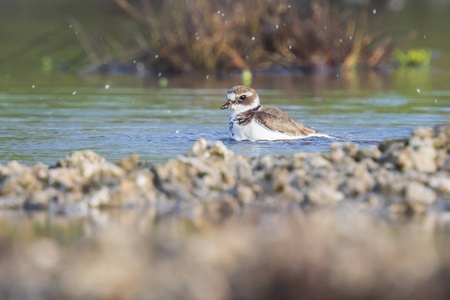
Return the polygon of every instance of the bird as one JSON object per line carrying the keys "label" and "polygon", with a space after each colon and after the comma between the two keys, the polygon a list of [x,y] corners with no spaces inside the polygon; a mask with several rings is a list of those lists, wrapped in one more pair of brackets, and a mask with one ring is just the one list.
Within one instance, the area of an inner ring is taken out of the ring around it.
{"label": "bird", "polygon": [[306,126],[296,121],[285,112],[275,107],[269,106],[262,106],[258,95],[255,90],[249,87],[241,85],[237,85],[227,91],[227,101],[221,108],[222,110],[227,109],[231,109],[229,120],[229,124],[230,138],[240,141],[245,140],[258,141],[263,140],[267,141],[300,139],[313,136],[322,136],[329,137],[328,135],[319,133],[317,130]]}

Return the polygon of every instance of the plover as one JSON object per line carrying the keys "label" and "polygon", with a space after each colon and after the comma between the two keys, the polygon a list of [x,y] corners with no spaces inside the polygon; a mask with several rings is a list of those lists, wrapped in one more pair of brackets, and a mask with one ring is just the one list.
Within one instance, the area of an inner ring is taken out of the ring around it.
{"label": "plover", "polygon": [[227,95],[227,102],[220,109],[231,109],[229,120],[230,138],[237,140],[276,140],[299,139],[314,136],[321,136],[330,137],[320,133],[314,129],[297,122],[286,113],[278,108],[269,106],[261,106],[259,97],[255,90],[249,87],[239,85],[228,90]]}

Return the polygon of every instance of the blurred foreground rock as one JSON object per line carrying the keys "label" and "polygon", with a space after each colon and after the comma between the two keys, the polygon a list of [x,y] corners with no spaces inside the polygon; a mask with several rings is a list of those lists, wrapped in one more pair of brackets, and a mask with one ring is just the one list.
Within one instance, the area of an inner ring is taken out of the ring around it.
{"label": "blurred foreground rock", "polygon": [[152,165],[139,161],[137,155],[114,164],[90,151],[76,152],[51,167],[40,164],[31,167],[18,164],[14,161],[5,166],[0,166],[0,208],[47,209],[53,213],[70,214],[85,214],[90,208],[158,206],[162,211],[181,213],[194,219],[199,216],[219,220],[230,216],[246,207],[257,205],[271,208],[280,211],[288,210],[296,207],[332,205],[342,202],[354,202],[363,207],[404,214],[423,213],[431,208],[444,209],[450,205],[450,120],[446,125],[433,128],[420,128],[415,130],[410,139],[384,141],[377,147],[360,150],[356,144],[333,143],[330,154],[312,153],[300,153],[289,156],[269,156],[250,158],[231,152],[221,142],[209,143],[204,140],[197,141],[190,150],[188,155],[167,162],[161,165]]}
{"label": "blurred foreground rock", "polygon": [[[289,214],[252,213],[236,218],[230,218],[225,224],[209,228],[193,228],[184,220],[176,219],[166,222],[156,223],[150,219],[146,226],[119,226],[114,222],[97,229],[86,230],[85,235],[76,241],[60,244],[58,239],[30,234],[30,228],[22,219],[20,227],[15,229],[15,237],[11,243],[11,225],[2,222],[0,230],[0,293],[7,299],[176,299],[218,299],[383,299],[450,299],[450,256],[448,249],[450,238],[437,234],[432,225],[437,221],[431,216],[416,221],[414,226],[393,226],[354,209],[338,212],[327,209],[315,209],[306,214],[301,211]],[[55,224],[52,230],[62,232]],[[31,228],[38,226],[33,222]]]}

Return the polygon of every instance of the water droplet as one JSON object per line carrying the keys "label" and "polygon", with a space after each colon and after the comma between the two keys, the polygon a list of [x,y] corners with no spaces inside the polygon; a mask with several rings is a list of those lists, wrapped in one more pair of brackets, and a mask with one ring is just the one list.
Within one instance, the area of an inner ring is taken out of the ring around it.
{"label": "water droplet", "polygon": [[199,40],[199,36],[198,37],[197,35],[196,40]]}
{"label": "water droplet", "polygon": [[72,94],[75,95],[77,94],[77,91],[73,91]]}
{"label": "water droplet", "polygon": [[349,39],[352,40],[352,36],[350,36]]}
{"label": "water droplet", "polygon": [[207,74],[206,79],[209,79],[209,75],[208,76]]}
{"label": "water droplet", "polygon": [[155,58],[159,58],[159,55],[157,54],[156,53]]}
{"label": "water droplet", "polygon": [[275,26],[277,30],[278,28],[279,30],[279,25],[278,24]]}
{"label": "water droplet", "polygon": [[35,87],[35,85],[32,85],[32,89],[36,88]]}
{"label": "water droplet", "polygon": [[327,28],[327,26],[324,26],[324,30],[328,29]]}
{"label": "water droplet", "polygon": [[224,17],[224,13],[222,13],[221,16]]}
{"label": "water droplet", "polygon": [[178,134],[179,132],[179,130],[176,130],[175,133]]}
{"label": "water droplet", "polygon": [[437,103],[437,99],[435,99],[435,103]]}
{"label": "water droplet", "polygon": [[222,12],[219,10],[218,9],[217,14],[220,14]]}
{"label": "water droplet", "polygon": [[424,39],[428,38],[426,37],[428,36],[424,35]]}
{"label": "water droplet", "polygon": [[288,5],[289,10],[291,7],[291,5]]}
{"label": "water droplet", "polygon": [[283,24],[284,28],[286,25],[285,21]]}
{"label": "water droplet", "polygon": [[72,28],[72,24],[71,25],[70,23],[69,28]]}
{"label": "water droplet", "polygon": [[133,63],[136,64],[136,60],[133,60]]}
{"label": "water droplet", "polygon": [[289,47],[290,51],[292,48],[292,46],[290,44]]}
{"label": "water droplet", "polygon": [[376,9],[373,9],[372,13],[373,11],[373,14],[376,14],[377,10],[376,12]]}
{"label": "water droplet", "polygon": [[106,83],[105,88],[107,91],[110,87],[110,85],[108,84],[107,85]]}
{"label": "water droplet", "polygon": [[336,78],[339,78],[339,74],[336,74]]}
{"label": "water droplet", "polygon": [[77,36],[79,32],[77,31],[75,33]]}
{"label": "water droplet", "polygon": [[340,40],[340,43],[342,43],[342,37]]}
{"label": "water droplet", "polygon": [[255,37],[252,37],[251,40],[254,41],[255,39]]}
{"label": "water droplet", "polygon": [[161,77],[162,75],[162,73],[158,73],[158,77]]}
{"label": "water droplet", "polygon": [[198,36],[198,32],[197,33],[196,31],[195,36]]}
{"label": "water droplet", "polygon": [[417,93],[421,93],[421,89],[417,88],[419,89],[416,89]]}
{"label": "water droplet", "polygon": [[245,59],[248,60],[249,56],[247,55],[246,54]]}

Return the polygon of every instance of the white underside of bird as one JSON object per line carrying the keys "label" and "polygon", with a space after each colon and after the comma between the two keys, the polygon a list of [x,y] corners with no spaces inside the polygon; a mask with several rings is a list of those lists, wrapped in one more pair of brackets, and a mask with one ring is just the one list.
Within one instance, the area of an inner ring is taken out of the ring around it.
{"label": "white underside of bird", "polygon": [[240,141],[245,140],[250,140],[254,141],[261,140],[271,141],[276,140],[286,140],[303,139],[311,137],[326,137],[330,138],[330,136],[325,134],[319,133],[313,133],[306,136],[300,136],[292,135],[268,129],[253,119],[249,124],[245,125],[241,125],[237,122],[233,113],[232,113],[229,119],[230,123],[230,138]]}

